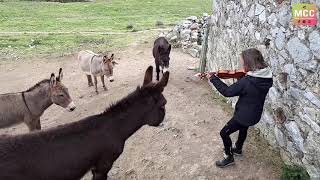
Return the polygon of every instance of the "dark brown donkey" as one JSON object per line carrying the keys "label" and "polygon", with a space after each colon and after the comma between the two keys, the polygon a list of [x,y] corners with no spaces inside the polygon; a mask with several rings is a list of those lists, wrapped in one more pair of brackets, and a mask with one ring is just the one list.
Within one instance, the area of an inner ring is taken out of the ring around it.
{"label": "dark brown donkey", "polygon": [[156,72],[157,74],[156,79],[159,80],[159,75],[160,71],[163,73],[167,71],[168,71],[169,66],[169,62],[170,58],[169,56],[171,51],[171,46],[168,42],[164,37],[160,37],[154,41],[153,54],[155,61],[156,68]]}
{"label": "dark brown donkey", "polygon": [[0,180],[78,180],[85,175],[87,171],[92,170],[93,180],[103,180],[107,179],[107,175],[112,166],[114,161],[120,156],[123,151],[125,142],[128,138],[144,125],[157,126],[163,121],[165,114],[165,110],[166,100],[162,93],[167,84],[169,76],[169,72],[165,73],[161,80],[157,83],[152,83],[152,74],[153,68],[150,66],[146,71],[143,85],[117,103],[108,108],[101,114],[90,116],[79,121],[44,131],[34,132],[29,134],[14,136],[0,137]]}

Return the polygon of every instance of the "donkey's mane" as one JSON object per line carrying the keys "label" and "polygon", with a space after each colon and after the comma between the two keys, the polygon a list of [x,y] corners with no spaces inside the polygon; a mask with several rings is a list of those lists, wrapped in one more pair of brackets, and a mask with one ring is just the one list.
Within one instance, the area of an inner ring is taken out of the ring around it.
{"label": "donkey's mane", "polygon": [[127,108],[132,102],[136,101],[137,98],[143,96],[143,97],[149,95],[151,92],[153,88],[154,84],[152,83],[149,84],[149,85],[141,87],[139,86],[137,86],[136,90],[132,92],[128,95],[115,103],[113,103],[100,115],[104,115],[108,113],[112,113],[122,111],[122,110]]}
{"label": "donkey's mane", "polygon": [[33,86],[31,87],[27,90],[24,92],[29,92],[35,89],[40,86],[40,85],[45,83],[49,83],[51,81],[49,79],[45,79],[43,80],[42,80],[37,83]]}

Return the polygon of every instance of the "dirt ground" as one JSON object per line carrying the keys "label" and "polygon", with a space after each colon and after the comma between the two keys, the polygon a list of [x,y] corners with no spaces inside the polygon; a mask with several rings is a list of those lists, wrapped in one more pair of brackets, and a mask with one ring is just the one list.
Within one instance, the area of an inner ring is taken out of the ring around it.
{"label": "dirt ground", "polygon": [[[252,129],[250,129],[249,137],[244,149],[244,157],[234,159],[237,165],[223,169],[215,167],[214,162],[222,157],[223,145],[218,132],[230,118],[230,115],[219,98],[213,94],[207,82],[203,81],[197,81],[193,79],[194,72],[186,69],[187,67],[196,65],[199,61],[193,58],[177,49],[174,49],[171,55],[170,76],[169,84],[165,90],[164,94],[168,102],[166,106],[167,112],[163,125],[157,128],[145,126],[128,139],[123,153],[115,163],[109,174],[110,180],[155,180],[159,179],[178,180],[227,180],[231,179],[248,180],[268,180],[279,179],[280,167],[273,161],[279,157],[274,157],[269,148],[262,147],[263,142],[258,138]],[[51,106],[44,114],[41,119],[43,129],[78,120],[84,117],[103,111],[109,104],[118,100],[126,95],[142,83],[145,70],[149,65],[153,65],[150,43],[146,45],[133,45],[126,49],[114,53],[119,63],[115,70],[115,82],[107,84],[109,91],[103,91],[100,81],[99,86],[100,95],[96,95],[93,87],[87,87],[85,75],[81,73],[74,55],[56,58],[49,58],[29,60],[23,62],[4,64],[0,65],[0,93],[23,91],[44,78],[48,78],[52,72],[58,73],[58,69],[62,67],[64,71],[63,83],[68,87],[72,97],[77,106],[75,112],[68,112],[62,108],[55,105]],[[0,134],[10,134],[27,133],[27,127],[23,124],[0,130]],[[84,179],[90,179],[92,175],[88,174]]]}

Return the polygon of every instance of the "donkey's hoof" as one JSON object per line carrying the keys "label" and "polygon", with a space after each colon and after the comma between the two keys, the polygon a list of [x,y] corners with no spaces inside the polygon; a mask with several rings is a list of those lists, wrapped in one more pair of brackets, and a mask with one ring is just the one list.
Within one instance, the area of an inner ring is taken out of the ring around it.
{"label": "donkey's hoof", "polygon": [[108,88],[104,87],[103,86],[104,91],[108,91]]}
{"label": "donkey's hoof", "polygon": [[92,87],[94,85],[92,84],[88,84],[88,87]]}

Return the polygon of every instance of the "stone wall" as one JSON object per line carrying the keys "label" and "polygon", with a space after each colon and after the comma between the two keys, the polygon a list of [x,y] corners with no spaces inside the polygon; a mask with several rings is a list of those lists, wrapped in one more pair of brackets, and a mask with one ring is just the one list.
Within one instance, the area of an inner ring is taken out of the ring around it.
{"label": "stone wall", "polygon": [[[300,27],[296,26],[291,23],[291,3],[301,2],[297,0],[288,1],[276,0],[237,0],[233,1],[227,0],[213,0],[213,14],[210,19],[207,49],[205,58],[202,58],[202,63],[206,61],[206,70],[212,71],[220,69],[234,69],[239,67],[239,56],[242,51],[250,47],[254,47],[260,50],[268,63],[272,67],[274,74],[274,85],[270,90],[266,101],[265,108],[261,121],[256,127],[272,146],[278,149],[282,157],[286,163],[298,165],[305,167],[312,179],[320,179],[320,77],[320,44],[319,21],[317,27]],[[320,0],[305,0],[302,2],[315,3],[320,7]],[[234,105],[236,98],[231,98],[230,101]],[[231,79],[226,83],[232,83]]]}
{"label": "stone wall", "polygon": [[206,27],[209,17],[208,13],[203,13],[203,17],[192,16],[188,17],[180,23],[176,25],[173,29],[168,32],[161,32],[159,36],[165,37],[173,46],[175,48],[181,47],[183,51],[184,52],[189,54],[193,57],[195,58],[199,58],[200,56],[202,40],[203,40],[204,28]]}

